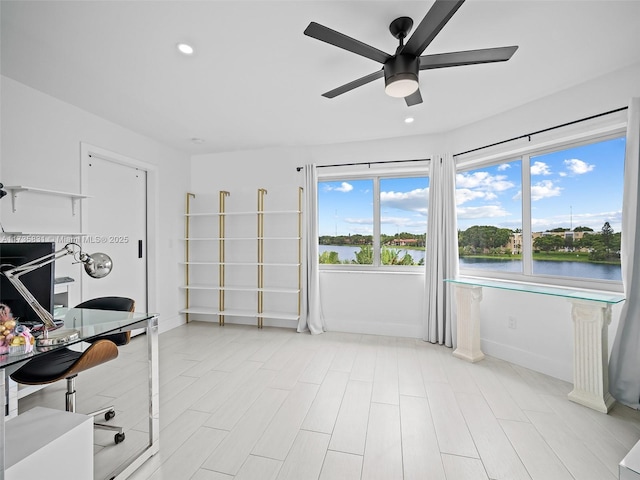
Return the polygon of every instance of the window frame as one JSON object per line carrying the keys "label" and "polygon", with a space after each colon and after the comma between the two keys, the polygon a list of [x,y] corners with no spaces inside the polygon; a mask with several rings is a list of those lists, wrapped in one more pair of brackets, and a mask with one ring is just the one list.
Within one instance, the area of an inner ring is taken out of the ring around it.
{"label": "window frame", "polygon": [[374,273],[397,273],[424,274],[425,269],[424,265],[381,265],[381,247],[380,242],[381,222],[380,199],[380,179],[397,178],[428,177],[430,185],[430,160],[425,160],[426,165],[421,168],[368,168],[361,172],[349,171],[345,173],[336,170],[322,174],[318,173],[317,180],[318,186],[323,182],[335,181],[364,180],[373,180],[373,203],[372,207],[373,225],[372,237],[373,259],[373,264],[318,264],[320,271],[331,271],[365,272]]}
{"label": "window frame", "polygon": [[524,242],[524,238],[532,239],[531,186],[531,158],[563,150],[619,138],[626,137],[626,124],[617,123],[606,127],[573,135],[558,136],[549,140],[534,141],[524,147],[508,151],[497,152],[483,156],[464,156],[456,161],[456,174],[517,160],[521,160],[522,190],[522,272],[504,272],[474,268],[459,268],[459,274],[464,277],[491,278],[527,283],[534,283],[575,288],[622,292],[623,288],[622,281],[594,279],[537,274],[532,273],[533,247],[533,241]]}

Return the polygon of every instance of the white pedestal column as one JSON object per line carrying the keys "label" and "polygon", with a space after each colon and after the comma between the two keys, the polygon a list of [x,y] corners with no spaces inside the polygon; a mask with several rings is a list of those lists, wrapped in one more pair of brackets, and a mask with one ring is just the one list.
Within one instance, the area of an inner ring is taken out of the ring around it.
{"label": "white pedestal column", "polygon": [[572,300],[572,319],[574,326],[574,355],[573,368],[574,388],[568,395],[570,400],[604,413],[608,413],[616,400],[608,393],[608,326],[611,321],[611,306],[607,304],[585,300]]}
{"label": "white pedestal column", "polygon": [[457,313],[457,347],[453,354],[456,357],[471,362],[476,362],[482,360],[485,356],[481,350],[480,343],[480,302],[482,299],[482,287],[473,285],[455,284],[455,289]]}

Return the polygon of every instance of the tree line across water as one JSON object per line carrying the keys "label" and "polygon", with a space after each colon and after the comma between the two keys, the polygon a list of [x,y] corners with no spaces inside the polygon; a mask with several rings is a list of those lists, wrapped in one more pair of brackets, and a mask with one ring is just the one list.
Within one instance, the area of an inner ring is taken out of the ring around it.
{"label": "tree line across water", "polygon": [[[565,228],[550,229],[533,235],[533,248],[534,258],[543,259],[573,260],[597,262],[620,263],[621,232],[615,232],[608,222],[605,222],[600,231],[595,231],[589,227],[580,226],[573,229]],[[491,226],[473,226],[464,231],[459,231],[459,256],[520,256],[522,245],[518,242],[522,241],[521,230],[513,230]],[[562,258],[563,254],[572,254],[570,258]],[[575,255],[576,252],[586,254],[581,257]],[[551,254],[555,254],[553,258],[549,258]]]}
{"label": "tree line across water", "polygon": [[[533,239],[534,258],[552,260],[600,262],[620,264],[620,255],[621,233],[615,231],[606,221],[600,231],[594,231],[591,227],[580,226],[572,229],[566,228],[558,228],[536,233]],[[522,231],[518,229],[514,230],[492,226],[472,226],[465,230],[458,230],[459,257],[483,257],[517,259],[521,258]],[[423,265],[424,259],[414,262],[408,250],[424,250],[426,243],[426,234],[412,234],[405,231],[394,235],[381,234],[380,241],[382,246],[381,259],[383,265]],[[338,236],[319,236],[319,245],[354,246],[359,247],[354,260],[341,260],[337,252],[327,251],[321,253],[318,260],[323,264],[373,264],[372,236],[355,234]]]}

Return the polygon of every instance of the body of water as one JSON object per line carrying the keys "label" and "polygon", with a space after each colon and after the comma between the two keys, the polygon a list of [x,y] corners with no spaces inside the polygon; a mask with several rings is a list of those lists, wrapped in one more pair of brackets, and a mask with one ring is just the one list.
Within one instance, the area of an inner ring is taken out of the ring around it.
{"label": "body of water", "polygon": [[[605,280],[621,281],[621,267],[617,265],[598,264],[583,262],[574,262],[533,260],[533,273],[537,275],[550,275]],[[492,270],[504,272],[522,272],[522,260],[513,260],[478,258],[461,258],[460,267],[466,269],[473,269]],[[340,260],[355,260],[359,247],[346,246],[319,245],[319,253],[326,251],[334,251],[338,253]],[[411,255],[416,264],[425,256],[425,250],[410,250],[400,249],[402,257],[406,252]]]}

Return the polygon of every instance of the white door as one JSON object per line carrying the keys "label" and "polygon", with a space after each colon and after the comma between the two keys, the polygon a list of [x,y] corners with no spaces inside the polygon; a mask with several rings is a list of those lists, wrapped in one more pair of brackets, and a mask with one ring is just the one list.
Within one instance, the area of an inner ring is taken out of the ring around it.
{"label": "white door", "polygon": [[122,296],[134,299],[136,303],[136,311],[147,312],[147,223],[146,212],[147,184],[146,171],[93,156],[88,159],[86,194],[90,197],[84,200],[83,208],[86,212],[83,229],[86,233],[82,247],[89,254],[97,252],[105,253],[112,259],[113,269],[109,275],[100,279],[94,279],[83,273],[82,280],[82,300],[105,296]]}

